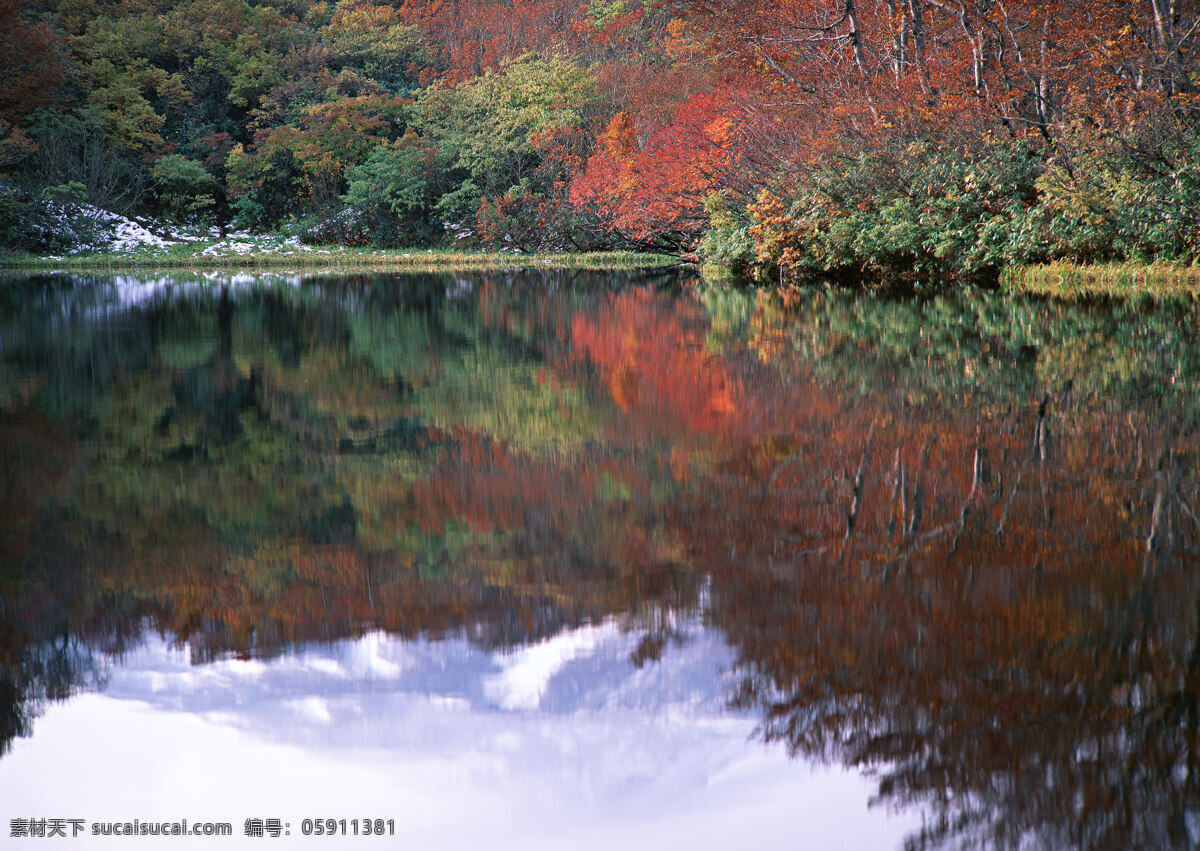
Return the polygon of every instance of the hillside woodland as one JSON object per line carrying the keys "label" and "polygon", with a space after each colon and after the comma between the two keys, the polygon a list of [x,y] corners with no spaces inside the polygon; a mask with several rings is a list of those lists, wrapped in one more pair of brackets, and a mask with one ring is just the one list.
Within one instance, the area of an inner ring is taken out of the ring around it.
{"label": "hillside woodland", "polygon": [[990,275],[1008,265],[1052,261],[1194,261],[1200,249],[1199,11],[1184,0],[399,0],[0,0],[0,244],[9,249],[56,251],[78,241],[92,207],[200,228],[282,230],[315,242],[414,246],[459,245],[523,251],[631,247],[687,254],[771,281],[781,274],[896,274],[951,280]]}

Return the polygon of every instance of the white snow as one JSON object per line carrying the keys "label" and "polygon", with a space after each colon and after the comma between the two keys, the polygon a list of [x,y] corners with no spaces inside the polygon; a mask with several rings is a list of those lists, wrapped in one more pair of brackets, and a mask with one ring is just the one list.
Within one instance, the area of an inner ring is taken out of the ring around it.
{"label": "white snow", "polygon": [[137,222],[123,217],[114,217],[115,220],[110,219],[114,230],[114,237],[107,247],[111,251],[126,251],[137,247],[150,246],[164,248],[176,243],[159,237]]}
{"label": "white snow", "polygon": [[[192,257],[227,257],[266,254],[294,255],[299,252],[334,253],[327,249],[317,249],[301,243],[299,235],[284,239],[273,235],[254,235],[244,230],[222,235],[218,228],[200,229],[177,226],[167,222],[141,218],[132,218],[85,203],[47,202],[45,208],[51,221],[50,228],[61,237],[77,240],[77,244],[67,253],[74,255],[88,251],[111,253],[126,253],[145,250],[158,251],[185,244],[197,244]],[[47,258],[63,260],[63,255]]]}
{"label": "white snow", "polygon": [[85,203],[46,202],[46,211],[54,225],[63,233],[75,233],[77,224],[85,221],[88,239],[71,250],[72,254],[90,250],[104,250],[118,252],[129,251],[144,247],[165,248],[194,237],[151,221],[134,219]]}

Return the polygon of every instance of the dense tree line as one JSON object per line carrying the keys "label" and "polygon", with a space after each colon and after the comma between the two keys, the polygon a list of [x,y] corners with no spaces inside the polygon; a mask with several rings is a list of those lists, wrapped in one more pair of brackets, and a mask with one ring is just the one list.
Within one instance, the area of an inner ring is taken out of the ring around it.
{"label": "dense tree line", "polygon": [[1194,259],[1200,246],[1196,9],[1177,0],[793,0],[772,3],[693,0],[218,0],[93,3],[89,0],[0,0],[0,238],[7,245],[43,250],[68,237],[58,222],[73,201],[192,223],[295,231],[315,240],[402,245],[456,242],[525,250],[630,245],[689,253],[752,272],[903,272],[948,276],[984,275],[1008,264],[1049,260]]}

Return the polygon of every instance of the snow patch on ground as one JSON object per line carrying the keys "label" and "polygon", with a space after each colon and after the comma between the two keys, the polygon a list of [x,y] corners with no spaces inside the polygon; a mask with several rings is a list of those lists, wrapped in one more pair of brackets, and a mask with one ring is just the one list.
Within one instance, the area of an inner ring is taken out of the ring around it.
{"label": "snow patch on ground", "polygon": [[[194,257],[230,257],[263,254],[334,253],[327,249],[315,249],[302,243],[299,236],[283,239],[275,235],[255,236],[245,230],[224,234],[219,228],[191,228],[148,218],[132,218],[85,203],[47,202],[44,208],[48,219],[48,229],[76,244],[66,254],[71,255],[94,251],[108,253],[156,252],[186,245],[195,245]],[[47,259],[66,259],[62,254]]]}
{"label": "snow patch on ground", "polygon": [[187,233],[181,229],[146,219],[134,219],[85,203],[47,202],[45,208],[51,227],[61,233],[80,235],[80,242],[69,253],[73,254],[93,250],[124,252],[145,248],[166,248],[181,242],[202,238]]}
{"label": "snow patch on ground", "polygon": [[301,252],[315,254],[332,254],[341,252],[343,248],[316,248],[302,243],[300,236],[294,236],[284,239],[272,235],[258,236],[245,232],[237,232],[208,246],[192,256],[221,257],[273,254],[284,256],[294,255]]}
{"label": "snow patch on ground", "polygon": [[107,248],[113,251],[125,251],[146,246],[165,248],[176,242],[165,239],[155,234],[139,222],[109,213],[108,223],[113,226],[113,237]]}

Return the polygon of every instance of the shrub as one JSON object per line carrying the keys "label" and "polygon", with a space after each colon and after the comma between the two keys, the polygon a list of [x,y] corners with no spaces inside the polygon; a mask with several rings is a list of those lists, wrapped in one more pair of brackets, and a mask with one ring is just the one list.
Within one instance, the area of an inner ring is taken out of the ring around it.
{"label": "shrub", "polygon": [[440,228],[433,214],[433,187],[436,168],[436,153],[411,132],[393,143],[378,146],[371,151],[363,164],[350,168],[347,172],[348,190],[342,201],[359,214],[360,220],[373,242],[385,245],[418,245],[430,243],[440,237]]}
{"label": "shrub", "polygon": [[726,268],[736,275],[744,275],[751,269],[755,258],[755,247],[750,235],[750,227],[744,211],[739,211],[722,194],[712,193],[705,200],[705,209],[709,216],[709,226],[703,234],[696,248],[697,257],[702,263],[718,265]]}
{"label": "shrub", "polygon": [[182,221],[193,220],[209,212],[216,204],[215,194],[217,190],[216,181],[201,164],[176,153],[161,156],[154,164],[149,173],[155,184],[159,201],[167,213]]}
{"label": "shrub", "polygon": [[753,223],[749,229],[758,266],[819,273],[854,271],[875,274],[967,277],[992,274],[1017,251],[1008,238],[1013,226],[1036,201],[1036,181],[1040,171],[1040,158],[1026,141],[990,138],[974,140],[952,137],[941,142],[913,141],[855,155],[817,169],[786,195],[780,190],[765,191],[748,210]]}
{"label": "shrub", "polygon": [[[798,181],[777,179],[747,208],[753,275],[770,279],[778,270],[804,274],[850,273],[927,279],[993,277],[1004,267],[1060,261],[1088,263],[1118,260],[1188,262],[1200,256],[1200,138],[1185,132],[1143,127],[1126,137],[1075,124],[1059,128],[1052,144],[1001,136],[953,134],[938,140],[896,141],[825,163]],[[702,245],[706,259],[731,265],[742,263],[738,218],[718,209]]]}

